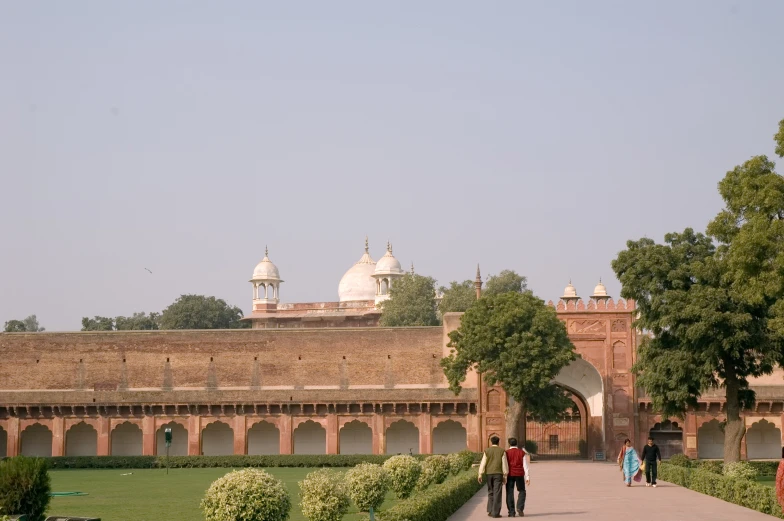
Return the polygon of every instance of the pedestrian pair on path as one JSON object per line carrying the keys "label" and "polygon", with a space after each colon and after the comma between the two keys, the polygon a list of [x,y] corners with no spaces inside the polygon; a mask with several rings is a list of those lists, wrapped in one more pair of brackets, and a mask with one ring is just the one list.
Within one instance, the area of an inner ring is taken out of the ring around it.
{"label": "pedestrian pair on path", "polygon": [[627,487],[631,487],[632,480],[637,482],[641,481],[643,471],[646,477],[646,487],[657,487],[657,471],[658,464],[661,460],[661,454],[659,448],[654,442],[653,438],[649,437],[640,457],[633,447],[630,439],[626,439],[618,457],[618,464],[624,476],[624,480]]}
{"label": "pedestrian pair on path", "polygon": [[[526,485],[530,485],[529,456],[524,449],[519,448],[516,438],[508,438],[509,448],[505,451],[499,446],[500,438],[494,435],[490,440],[491,446],[485,449],[480,465],[478,479],[481,484],[483,480],[483,475],[487,475],[488,498],[487,511],[490,517],[499,518],[502,505],[502,485],[505,485],[506,495],[506,503],[509,517],[524,516],[524,512],[526,497]],[[519,495],[515,503],[514,492],[516,487]]]}

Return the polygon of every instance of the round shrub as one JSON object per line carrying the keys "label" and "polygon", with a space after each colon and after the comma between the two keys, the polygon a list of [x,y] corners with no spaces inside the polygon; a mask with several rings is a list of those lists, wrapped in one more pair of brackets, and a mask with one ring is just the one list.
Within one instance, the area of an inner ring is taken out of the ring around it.
{"label": "round shrub", "polygon": [[753,481],[757,478],[757,472],[755,468],[747,462],[743,461],[730,463],[726,464],[725,463],[723,471],[724,475],[731,478]]}
{"label": "round shrub", "polygon": [[433,482],[437,484],[444,483],[450,472],[450,465],[448,459],[442,455],[434,455],[426,458],[423,463],[426,467],[430,466],[433,470]]}
{"label": "round shrub", "polygon": [[717,474],[723,474],[723,462],[716,460],[706,460],[699,463],[699,468]]}
{"label": "round shrub", "polygon": [[524,448],[527,453],[532,454],[538,454],[538,445],[535,441],[531,440],[526,440],[524,444]]}
{"label": "round shrub", "polygon": [[309,473],[303,481],[299,482],[301,508],[304,516],[310,521],[340,521],[349,508],[349,498],[340,473],[329,469],[322,469]]}
{"label": "round shrub", "polygon": [[462,470],[467,470],[471,469],[474,463],[475,459],[475,454],[467,449],[457,453],[460,455],[462,462]]}
{"label": "round shrub", "polygon": [[349,470],[346,474],[346,480],[348,487],[350,497],[360,511],[367,512],[372,508],[375,510],[383,503],[386,494],[389,488],[389,478],[388,473],[382,466],[369,463],[362,463]]}
{"label": "round shrub", "polygon": [[290,498],[283,484],[278,480],[263,470],[251,468],[231,472],[213,482],[207,491],[201,503],[201,508],[205,515],[206,521],[284,521],[288,519],[291,506]]}
{"label": "round shrub", "polygon": [[454,475],[458,474],[459,472],[463,470],[463,459],[460,453],[452,453],[448,455],[447,454],[446,458],[449,464],[450,473]]}
{"label": "round shrub", "polygon": [[670,457],[668,461],[670,464],[682,467],[687,467],[685,468],[691,467],[691,461],[686,455],[682,454],[677,454]]}
{"label": "round shrub", "polygon": [[31,458],[19,456],[0,461],[0,513],[12,515],[17,514],[25,514],[30,521],[44,521],[45,513],[50,501],[49,494],[51,490],[50,481],[45,460],[41,458]]}
{"label": "round shrub", "polygon": [[435,470],[433,467],[422,462],[420,465],[421,467],[421,473],[415,487],[417,491],[422,491],[426,489],[435,482]]}
{"label": "round shrub", "polygon": [[422,472],[422,468],[416,458],[409,455],[398,455],[390,458],[383,465],[384,469],[387,470],[389,478],[389,485],[399,499],[405,499],[409,497],[417,485],[419,479]]}

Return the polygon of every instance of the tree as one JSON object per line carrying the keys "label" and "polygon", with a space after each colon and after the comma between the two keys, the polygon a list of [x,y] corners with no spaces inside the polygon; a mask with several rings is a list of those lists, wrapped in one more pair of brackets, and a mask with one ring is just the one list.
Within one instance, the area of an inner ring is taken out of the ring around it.
{"label": "tree", "polygon": [[520,420],[528,414],[542,421],[554,421],[574,404],[564,391],[552,383],[558,372],[577,357],[564,325],[558,318],[555,310],[527,291],[522,293],[508,292],[482,297],[463,315],[460,327],[449,334],[451,354],[440,361],[453,392],[459,394],[468,369],[478,371],[489,385],[501,384],[510,399],[506,412],[506,431],[508,436],[515,436],[525,441],[525,423]]}
{"label": "tree", "polygon": [[24,322],[20,320],[12,320],[5,322],[4,328],[4,332],[26,332],[26,327]]}
{"label": "tree", "polygon": [[237,329],[250,327],[250,323],[241,321],[243,314],[240,308],[234,306],[230,306],[222,299],[200,295],[182,295],[161,313],[159,324],[160,329]]}
{"label": "tree", "polygon": [[114,331],[114,320],[111,318],[98,316],[94,316],[94,318],[84,317],[82,319],[82,331]]}
{"label": "tree", "polygon": [[380,325],[386,327],[417,326],[437,326],[440,322],[437,313],[435,298],[435,282],[434,278],[408,273],[390,285],[390,298],[381,303],[382,309]]}
{"label": "tree", "polygon": [[774,163],[764,156],[757,156],[728,172],[718,187],[726,206],[707,227],[707,236],[687,228],[684,232],[667,234],[663,245],[648,239],[632,240],[613,262],[613,268],[622,284],[621,296],[635,300],[639,311],[638,326],[652,332],[652,337],[643,338],[633,370],[639,375],[638,382],[650,395],[655,408],[668,416],[682,416],[688,406],[695,406],[701,394],[710,389],[724,389],[726,403],[724,461],[728,463],[740,460],[740,445],[745,432],[741,410],[754,404],[755,396],[748,379],[771,373],[774,367],[784,362],[784,179],[774,172]]}
{"label": "tree", "polygon": [[507,292],[514,292],[521,293],[527,290],[527,282],[526,277],[522,276],[511,270],[503,270],[497,275],[493,275],[489,277],[481,294],[489,296]]}
{"label": "tree", "polygon": [[449,312],[465,312],[476,300],[476,290],[473,281],[467,280],[460,283],[452,281],[449,287],[441,287],[442,298],[438,306],[439,311],[443,314]]}
{"label": "tree", "polygon": [[779,128],[778,133],[774,135],[774,141],[776,142],[776,146],[775,150],[776,154],[780,157],[784,157],[784,118],[779,123]]}
{"label": "tree", "polygon": [[11,320],[5,323],[4,332],[41,332],[45,331],[45,328],[41,327],[37,319],[36,315],[31,315],[21,320]]}
{"label": "tree", "polygon": [[129,317],[119,316],[115,318],[115,330],[155,330],[159,329],[160,314],[153,312],[148,315],[143,312],[138,312]]}

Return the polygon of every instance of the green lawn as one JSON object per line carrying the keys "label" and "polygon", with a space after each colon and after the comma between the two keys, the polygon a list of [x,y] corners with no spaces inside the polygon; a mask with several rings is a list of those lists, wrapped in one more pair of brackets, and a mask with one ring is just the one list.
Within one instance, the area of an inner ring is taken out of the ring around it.
{"label": "green lawn", "polygon": [[760,476],[756,478],[756,481],[760,484],[772,487],[775,487],[775,476]]}
{"label": "green lawn", "polygon": [[[49,515],[89,517],[99,517],[104,521],[151,521],[155,520],[178,521],[200,521],[204,518],[199,508],[199,504],[206,490],[213,481],[232,470],[223,468],[203,469],[170,469],[168,476],[163,469],[59,470],[50,471],[53,492],[86,492],[88,496],[64,497],[53,497],[48,511]],[[266,470],[283,481],[289,491],[292,502],[291,521],[305,521],[300,510],[297,485],[313,468],[271,468]],[[345,521],[357,521],[362,517],[353,506]],[[390,493],[380,510],[388,509],[396,501]]]}

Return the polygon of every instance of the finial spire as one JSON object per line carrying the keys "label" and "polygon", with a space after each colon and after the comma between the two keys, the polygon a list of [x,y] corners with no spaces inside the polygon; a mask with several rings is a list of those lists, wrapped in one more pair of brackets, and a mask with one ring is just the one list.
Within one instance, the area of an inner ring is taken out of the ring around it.
{"label": "finial spire", "polygon": [[265,245],[265,257],[268,257],[268,247],[269,246]]}
{"label": "finial spire", "polygon": [[369,253],[369,246],[368,237],[366,234],[365,241],[365,253]]}
{"label": "finial spire", "polygon": [[392,247],[390,242],[388,239],[387,244],[387,251],[391,253],[392,251]]}
{"label": "finial spire", "polygon": [[414,275],[415,274],[414,265],[413,261],[412,260],[411,267],[411,275]]}
{"label": "finial spire", "polygon": [[477,264],[476,278],[474,284],[476,292],[476,297],[478,300],[481,296],[482,282],[479,264]]}

